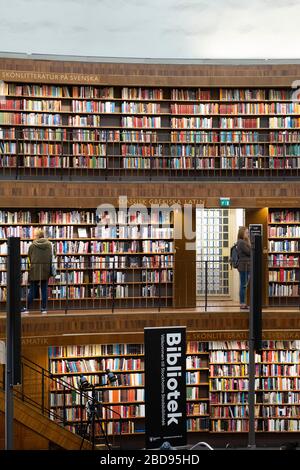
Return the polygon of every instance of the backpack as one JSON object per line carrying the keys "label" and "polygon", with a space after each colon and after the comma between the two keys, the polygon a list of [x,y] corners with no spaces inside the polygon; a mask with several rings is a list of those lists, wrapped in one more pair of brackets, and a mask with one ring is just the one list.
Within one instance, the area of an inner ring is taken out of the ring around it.
{"label": "backpack", "polygon": [[235,268],[236,269],[238,268],[239,260],[239,256],[237,247],[237,243],[236,243],[231,247],[230,254],[230,258],[229,263],[230,261],[231,268]]}

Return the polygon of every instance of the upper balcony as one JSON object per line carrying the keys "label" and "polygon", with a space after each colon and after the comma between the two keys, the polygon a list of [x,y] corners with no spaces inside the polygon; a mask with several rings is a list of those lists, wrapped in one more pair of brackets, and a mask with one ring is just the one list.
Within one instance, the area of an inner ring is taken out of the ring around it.
{"label": "upper balcony", "polygon": [[300,68],[298,61],[201,61],[166,63],[151,61],[112,61],[89,58],[57,58],[51,60],[41,57],[21,56],[17,58],[0,58],[0,125],[0,175],[1,179],[81,181],[257,181],[298,180],[300,167],[300,109],[298,80]]}

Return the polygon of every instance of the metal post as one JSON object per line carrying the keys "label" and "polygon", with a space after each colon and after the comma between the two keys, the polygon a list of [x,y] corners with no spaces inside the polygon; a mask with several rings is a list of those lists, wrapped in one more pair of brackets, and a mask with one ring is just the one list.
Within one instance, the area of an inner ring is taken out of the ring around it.
{"label": "metal post", "polygon": [[255,431],[255,380],[256,372],[255,353],[261,349],[261,305],[262,301],[261,288],[262,281],[261,277],[262,263],[262,226],[252,224],[250,227],[250,237],[252,248],[251,259],[250,282],[250,301],[249,324],[249,387],[248,396],[249,418],[248,446],[251,450],[256,448]]}
{"label": "metal post", "polygon": [[206,259],[205,264],[205,312],[207,311],[208,297],[208,262]]}
{"label": "metal post", "polygon": [[13,450],[13,420],[14,416],[13,391],[13,385],[21,382],[20,337],[21,333],[20,320],[21,301],[20,300],[21,295],[20,282],[21,273],[20,258],[20,238],[14,237],[8,237],[8,244],[7,279],[7,317],[6,340],[6,369],[5,392],[5,450]]}
{"label": "metal post", "polygon": [[14,413],[13,400],[13,395],[12,372],[12,364],[13,362],[12,357],[11,336],[11,328],[9,319],[7,319],[7,346],[6,369],[5,392],[5,450],[13,450],[13,417]]}
{"label": "metal post", "polygon": [[[115,258],[113,258],[113,264],[112,281],[112,313],[114,313],[115,301]],[[118,265],[119,267],[119,264]]]}
{"label": "metal post", "polygon": [[44,367],[42,370],[42,405],[41,403],[42,409],[42,414],[44,414],[44,397],[45,399],[44,395],[45,395],[44,377],[45,379],[44,374]]}

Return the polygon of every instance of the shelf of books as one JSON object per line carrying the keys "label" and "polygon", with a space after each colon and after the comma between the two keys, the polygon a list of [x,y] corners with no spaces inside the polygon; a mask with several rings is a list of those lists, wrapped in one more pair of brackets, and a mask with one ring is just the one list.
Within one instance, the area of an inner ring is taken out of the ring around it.
{"label": "shelf of books", "polygon": [[[300,408],[299,404],[300,376],[300,341],[264,341],[261,355],[256,354],[256,408],[255,412],[257,432],[300,432]],[[232,342],[209,342],[210,364],[210,415],[212,432],[248,432],[248,346],[246,342],[230,341]]]}
{"label": "shelf of books", "polygon": [[73,86],[2,83],[0,90],[0,166],[4,177],[8,175],[50,177],[93,178],[97,179],[165,176],[193,178],[220,176],[225,178],[235,176],[297,176],[300,166],[300,104],[293,100],[293,89],[270,89],[170,88]]}
{"label": "shelf of books", "polygon": [[268,242],[269,260],[268,264],[269,274],[269,305],[298,305],[300,281],[300,266],[299,262],[300,250],[300,211],[297,209],[290,209],[269,209],[268,216]]}
{"label": "shelf of books", "polygon": [[[61,378],[67,383],[79,389],[80,383],[80,374],[84,374],[91,384],[99,383],[104,385],[100,398],[103,404],[111,409],[102,408],[102,415],[108,434],[116,434],[120,431],[124,434],[132,434],[144,432],[145,407],[144,402],[144,349],[143,344],[108,344],[106,345],[67,346],[49,348],[49,366],[51,374],[55,377]],[[186,375],[187,391],[187,428],[189,432],[204,431],[209,430],[208,407],[208,354],[205,343],[194,342],[187,343],[186,361],[187,369]],[[79,398],[74,399],[72,392],[53,382],[55,388],[50,391],[50,408],[58,415],[63,413],[71,429],[75,432],[81,419],[86,420],[86,411],[80,404]],[[118,380],[114,385],[106,386],[107,380],[106,369],[113,372]],[[116,413],[121,415],[120,421]]]}
{"label": "shelf of books", "polygon": [[22,287],[22,297],[25,302],[28,286],[28,262],[27,255],[28,249],[34,238],[34,228],[43,227],[45,235],[52,243],[57,269],[56,277],[50,279],[48,298],[53,308],[59,308],[67,302],[69,308],[76,307],[110,308],[115,307],[135,308],[142,307],[165,307],[173,305],[174,246],[173,235],[173,213],[167,209],[123,210],[102,210],[54,210],[0,211],[0,300],[3,306],[6,299],[6,275],[7,237],[16,236],[21,238],[22,268],[23,272]]}
{"label": "shelf of books", "polygon": [[[208,342],[188,341],[186,355],[187,413],[187,431],[192,432],[235,433],[248,432],[248,346],[245,341],[228,341]],[[121,416],[121,426],[113,411],[102,409],[103,419],[107,425],[108,433],[136,434],[144,431],[145,408],[144,403],[144,350],[142,344],[111,344],[103,345],[65,346],[49,348],[49,366],[51,374],[76,388],[80,386],[80,374],[86,376],[88,382],[104,384],[98,399]],[[291,432],[300,432],[300,341],[264,341],[261,354],[256,354],[256,396],[255,401],[256,431],[262,433]],[[54,382],[50,392],[50,408],[58,415],[64,413],[70,427],[75,431],[81,418],[86,419],[85,410],[71,391]],[[107,386],[107,368],[119,379],[114,385]]]}

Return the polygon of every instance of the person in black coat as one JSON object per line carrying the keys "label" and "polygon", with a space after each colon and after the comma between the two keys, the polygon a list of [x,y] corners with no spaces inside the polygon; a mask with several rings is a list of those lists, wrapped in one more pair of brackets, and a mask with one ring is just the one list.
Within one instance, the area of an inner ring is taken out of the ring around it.
{"label": "person in black coat", "polygon": [[249,231],[247,227],[243,226],[239,228],[238,235],[237,245],[238,257],[238,269],[240,277],[240,288],[239,292],[240,302],[240,309],[248,309],[246,302],[246,290],[249,282],[250,272],[250,268],[251,246],[249,236]]}

